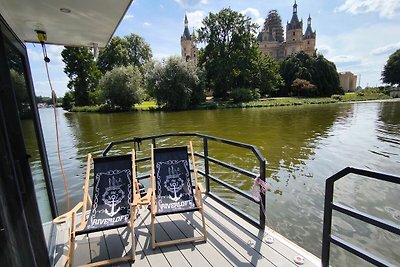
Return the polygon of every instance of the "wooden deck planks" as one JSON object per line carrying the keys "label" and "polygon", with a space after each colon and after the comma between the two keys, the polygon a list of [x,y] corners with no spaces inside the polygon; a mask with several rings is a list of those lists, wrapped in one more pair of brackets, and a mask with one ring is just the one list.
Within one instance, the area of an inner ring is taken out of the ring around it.
{"label": "wooden deck planks", "polygon": [[[202,242],[200,243],[196,243],[195,247],[203,257],[205,257],[208,262],[213,266],[223,267],[228,266],[234,266],[234,264],[226,258],[222,252],[212,243],[214,238],[209,235],[208,238],[207,243]],[[169,215],[170,219],[183,234],[186,237],[190,237],[196,235],[200,235],[202,230],[201,222],[200,218],[196,223],[196,219],[193,214],[188,214],[184,215],[180,214],[176,214],[174,215]],[[190,218],[188,221],[188,216]]]}
{"label": "wooden deck planks", "polygon": [[[205,211],[208,242],[187,243],[154,249],[151,248],[151,217],[148,209],[141,209],[135,223],[136,255],[134,263],[125,262],[112,265],[125,267],[132,266],[144,267],[157,266],[215,266],[219,267],[230,266],[298,266],[293,260],[295,256],[300,255],[306,259],[303,267],[320,266],[319,259],[268,228],[265,232],[274,237],[274,244],[266,244],[264,237],[264,232],[251,225],[210,198],[205,196]],[[88,239],[86,235],[77,236],[75,252],[75,265],[87,263],[129,254],[131,249],[130,229],[128,227],[90,234]],[[200,214],[195,212],[162,216],[158,216],[156,220],[156,240],[161,241],[180,238],[199,236],[202,228]],[[56,266],[63,266],[67,253],[67,241],[66,230],[58,226],[55,255]]]}
{"label": "wooden deck planks", "polygon": [[[230,219],[229,222],[234,225],[231,227],[237,228],[246,225],[246,227],[242,227],[242,229],[236,233],[242,236],[250,234],[259,239],[255,242],[262,240],[263,255],[268,256],[270,252],[274,251],[274,258],[272,258],[274,263],[280,263],[281,261],[275,258],[277,253],[288,260],[284,262],[287,265],[277,265],[280,266],[298,266],[294,262],[294,258],[299,255],[304,257],[304,264],[301,265],[305,267],[312,266],[320,266],[320,260],[315,256],[285,238],[271,229],[266,226],[265,233],[271,236],[274,238],[274,243],[270,244],[267,244],[264,238],[264,234],[260,230],[246,222],[245,220],[239,217],[229,210],[224,208],[221,204],[210,198],[207,198],[207,202],[206,200],[208,210],[216,216],[216,217],[235,218],[234,220]],[[293,264],[288,265],[287,261],[289,261]],[[219,212],[222,208],[224,211],[223,213]],[[268,250],[264,250],[265,247]]]}

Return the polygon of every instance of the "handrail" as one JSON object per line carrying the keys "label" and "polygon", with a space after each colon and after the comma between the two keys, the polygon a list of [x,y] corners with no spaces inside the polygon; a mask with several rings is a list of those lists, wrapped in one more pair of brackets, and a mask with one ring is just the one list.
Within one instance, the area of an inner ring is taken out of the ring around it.
{"label": "handrail", "polygon": [[400,177],[385,174],[362,169],[358,169],[350,167],[347,167],[333,175],[326,180],[323,229],[322,250],[321,260],[323,267],[328,267],[330,259],[330,244],[332,243],[376,266],[394,266],[383,259],[382,259],[348,242],[343,240],[336,236],[332,235],[331,231],[332,225],[332,211],[334,210],[338,212],[357,219],[364,222],[398,235],[400,235],[400,226],[390,222],[351,208],[341,204],[333,202],[334,184],[335,182],[349,174],[354,174],[392,183],[400,184]]}
{"label": "handrail", "polygon": [[[209,162],[210,162],[229,169],[253,179],[258,177],[265,182],[265,168],[266,160],[260,152],[257,147],[247,144],[208,135],[197,133],[165,133],[167,134],[154,135],[142,137],[136,137],[129,139],[111,142],[103,152],[103,156],[106,156],[109,151],[116,145],[131,143],[140,147],[141,141],[151,141],[155,148],[157,145],[157,140],[169,137],[193,137],[200,138],[203,143],[203,149],[202,153],[195,153],[195,156],[204,159],[204,171],[198,169],[198,173],[205,178],[205,193],[246,220],[260,228],[265,229],[265,212],[264,207],[265,199],[265,195],[261,194],[260,202],[254,200],[251,195],[220,179],[210,174]],[[260,173],[256,174],[251,172],[211,157],[209,155],[208,147],[209,141],[213,141],[250,150],[257,159],[259,164]],[[215,182],[235,193],[258,204],[259,206],[259,216],[258,220],[234,207],[234,206],[212,193],[210,186],[210,180]],[[142,162],[149,161],[150,157],[145,157],[141,158],[136,158],[136,162]],[[149,173],[138,177],[140,179],[144,179],[150,177]]]}

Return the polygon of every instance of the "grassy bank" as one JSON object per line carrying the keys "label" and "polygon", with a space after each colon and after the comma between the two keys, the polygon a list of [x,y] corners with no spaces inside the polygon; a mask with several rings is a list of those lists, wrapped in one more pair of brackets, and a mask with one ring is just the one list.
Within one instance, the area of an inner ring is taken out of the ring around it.
{"label": "grassy bank", "polygon": [[[268,98],[245,103],[234,103],[230,101],[207,101],[193,108],[194,109],[215,109],[238,108],[265,107],[288,106],[314,104],[326,104],[344,102],[378,100],[392,99],[388,95],[378,92],[363,92],[361,91],[357,93],[347,93],[344,95],[333,95],[332,97],[322,98],[304,98],[290,97]],[[140,104],[136,104],[132,110],[135,111],[154,111],[163,110],[153,101],[145,101]],[[76,112],[112,112],[104,105],[95,106],[73,107],[71,111]]]}

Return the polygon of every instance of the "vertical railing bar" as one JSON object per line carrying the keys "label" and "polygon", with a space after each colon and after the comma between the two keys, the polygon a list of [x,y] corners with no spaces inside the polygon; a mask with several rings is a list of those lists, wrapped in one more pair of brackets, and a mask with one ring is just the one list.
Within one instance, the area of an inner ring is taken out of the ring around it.
{"label": "vertical railing bar", "polygon": [[325,193],[324,218],[323,223],[323,227],[322,250],[321,259],[322,263],[322,267],[329,267],[330,255],[331,234],[332,220],[332,208],[334,188],[334,180],[329,179],[328,178],[326,182]]}
{"label": "vertical railing bar", "polygon": [[205,181],[206,193],[209,193],[210,191],[209,171],[209,162],[208,155],[209,157],[208,150],[208,141],[207,137],[203,137],[203,147],[204,159],[205,177]]}
{"label": "vertical railing bar", "polygon": [[[261,196],[260,200],[259,219],[260,227],[261,229],[265,229],[266,215],[265,217],[266,207],[266,194],[260,194]],[[265,160],[260,160],[260,178],[264,183],[266,180],[265,167],[266,163]]]}

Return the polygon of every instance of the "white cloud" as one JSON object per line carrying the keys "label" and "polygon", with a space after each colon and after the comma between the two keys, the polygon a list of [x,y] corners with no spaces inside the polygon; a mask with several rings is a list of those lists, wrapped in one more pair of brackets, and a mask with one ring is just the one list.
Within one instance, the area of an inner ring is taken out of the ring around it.
{"label": "white cloud", "polygon": [[123,20],[129,20],[134,18],[134,15],[130,14],[127,13],[124,17]]}
{"label": "white cloud", "polygon": [[199,29],[202,25],[202,21],[205,16],[206,16],[205,12],[198,10],[199,11],[189,12],[187,14],[189,25],[190,29],[191,28],[195,27],[193,28]]}
{"label": "white cloud", "polygon": [[389,54],[395,51],[400,48],[400,42],[396,43],[390,44],[380,47],[379,47],[371,51],[371,54],[374,55],[378,55]]}
{"label": "white cloud", "polygon": [[392,18],[396,16],[400,11],[400,0],[346,0],[344,4],[335,9],[335,11],[343,11],[352,14],[361,14],[366,13],[375,12],[379,13],[380,17]]}
{"label": "white cloud", "polygon": [[328,45],[319,45],[318,48],[318,52],[325,56],[326,57],[332,53],[333,49],[333,48]]}
{"label": "white cloud", "polygon": [[335,63],[340,64],[358,64],[362,61],[359,57],[351,55],[338,55],[330,57],[328,56],[327,58]]}
{"label": "white cloud", "polygon": [[148,27],[150,27],[152,24],[148,22],[144,22],[143,25],[143,26]]}
{"label": "white cloud", "polygon": [[256,23],[261,27],[263,26],[265,20],[261,15],[258,9],[252,8],[248,7],[250,8],[243,9],[245,10],[240,11],[241,14],[249,16],[252,20],[252,21]]}
{"label": "white cloud", "polygon": [[207,4],[208,2],[208,0],[175,0],[175,2],[176,2],[184,8],[192,7],[197,6],[201,4]]}

